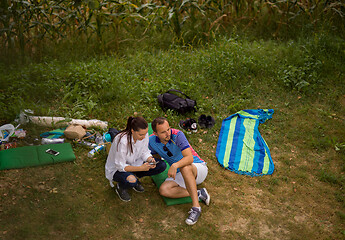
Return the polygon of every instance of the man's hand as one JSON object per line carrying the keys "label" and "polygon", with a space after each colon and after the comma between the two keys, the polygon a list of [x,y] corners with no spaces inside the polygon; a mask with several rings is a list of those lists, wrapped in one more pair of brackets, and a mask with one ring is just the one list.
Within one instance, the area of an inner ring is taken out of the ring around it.
{"label": "man's hand", "polygon": [[174,179],[174,181],[176,176],[177,170],[177,166],[176,168],[175,164],[172,164],[169,169],[168,172],[168,177],[170,177]]}

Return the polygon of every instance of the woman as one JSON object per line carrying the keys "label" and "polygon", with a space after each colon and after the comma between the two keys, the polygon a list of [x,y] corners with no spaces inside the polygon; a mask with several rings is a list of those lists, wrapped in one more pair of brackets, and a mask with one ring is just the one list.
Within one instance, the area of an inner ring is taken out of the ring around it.
{"label": "woman", "polygon": [[128,188],[132,188],[138,192],[142,192],[145,190],[138,179],[145,176],[149,176],[161,173],[165,170],[166,166],[165,161],[155,161],[148,148],[149,137],[148,139],[148,125],[145,119],[141,117],[129,117],[127,121],[127,125],[126,129],[118,133],[113,140],[109,153],[105,167],[105,173],[106,177],[110,182],[111,186],[113,186],[112,181],[118,182],[115,190],[122,201],[130,201],[131,198],[128,192]]}

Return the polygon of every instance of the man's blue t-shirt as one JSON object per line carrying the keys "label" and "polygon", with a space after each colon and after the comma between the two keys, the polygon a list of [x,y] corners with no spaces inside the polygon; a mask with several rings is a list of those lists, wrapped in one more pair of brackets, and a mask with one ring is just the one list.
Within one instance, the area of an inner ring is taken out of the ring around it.
{"label": "man's blue t-shirt", "polygon": [[[169,165],[171,165],[176,162],[177,162],[183,158],[182,151],[186,149],[186,148],[190,148],[192,152],[193,158],[193,162],[196,163],[204,163],[206,162],[199,157],[199,156],[190,145],[183,132],[179,130],[175,129],[171,129],[171,138],[167,144],[165,145],[161,142],[157,136],[153,135],[150,136],[149,141],[149,149],[151,150],[151,154],[154,155],[154,154],[158,154],[164,159],[168,162]],[[171,154],[168,155],[168,154],[170,150]],[[166,147],[164,151],[164,146],[166,146]]]}

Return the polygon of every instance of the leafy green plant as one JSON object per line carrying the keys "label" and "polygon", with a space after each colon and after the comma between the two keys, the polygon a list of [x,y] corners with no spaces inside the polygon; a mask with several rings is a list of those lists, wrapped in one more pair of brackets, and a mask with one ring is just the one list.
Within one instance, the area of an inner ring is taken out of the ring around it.
{"label": "leafy green plant", "polygon": [[199,6],[198,1],[194,0],[172,1],[168,0],[170,1],[166,1],[168,4],[167,10],[168,12],[167,18],[167,22],[172,22],[174,27],[173,27],[175,34],[178,39],[182,37],[181,36],[182,27],[188,19],[190,19],[192,23],[193,28],[196,22],[197,13],[195,12],[201,13],[199,14],[204,15],[204,10]]}
{"label": "leafy green plant", "polygon": [[321,83],[320,75],[319,74],[319,70],[321,67],[321,61],[315,59],[307,55],[304,58],[301,65],[283,65],[279,71],[278,74],[279,77],[286,86],[292,89],[296,89],[299,91],[304,91],[311,85],[315,85]]}
{"label": "leafy green plant", "polygon": [[345,143],[336,143],[335,146],[335,150],[337,151],[341,151],[345,152]]}

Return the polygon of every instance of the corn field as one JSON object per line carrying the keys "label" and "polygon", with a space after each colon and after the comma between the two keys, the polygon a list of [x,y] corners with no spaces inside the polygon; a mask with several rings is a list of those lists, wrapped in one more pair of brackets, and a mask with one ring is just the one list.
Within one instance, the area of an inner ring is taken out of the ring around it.
{"label": "corn field", "polygon": [[54,0],[2,0],[0,4],[0,52],[33,53],[43,45],[76,39],[83,40],[88,43],[93,42],[103,51],[110,49],[119,49],[122,42],[132,39],[138,40],[157,33],[165,33],[171,36],[172,41],[189,39],[209,41],[218,34],[231,32],[234,26],[240,26],[242,30],[259,29],[271,32],[273,37],[288,33],[292,29],[299,29],[307,27],[314,31],[323,27],[340,34],[345,34],[345,6],[344,1],[336,0],[302,0],[298,1],[288,0],[200,0],[159,1],[155,0],[130,1],[98,0],[76,0],[72,1]]}

